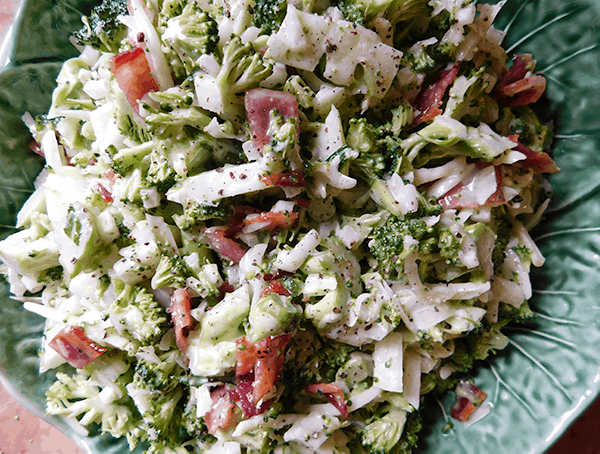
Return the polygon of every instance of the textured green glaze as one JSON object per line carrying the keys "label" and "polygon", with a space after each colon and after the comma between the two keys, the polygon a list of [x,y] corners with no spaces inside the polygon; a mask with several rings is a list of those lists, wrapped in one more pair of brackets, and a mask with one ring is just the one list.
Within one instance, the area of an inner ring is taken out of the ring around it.
{"label": "textured green glaze", "polygon": [[[419,452],[426,453],[541,453],[547,449],[599,394],[600,368],[600,209],[600,81],[600,0],[571,1],[561,0],[508,0],[498,21],[500,28],[509,30],[504,44],[515,53],[532,52],[538,61],[537,69],[548,79],[547,99],[542,102],[546,119],[553,119],[558,133],[554,154],[562,172],[551,179],[556,195],[545,223],[533,234],[546,258],[545,267],[533,271],[534,298],[531,305],[539,315],[535,326],[510,330],[511,345],[497,357],[481,366],[475,376],[477,383],[488,392],[493,409],[485,418],[469,427],[454,424],[451,430],[443,432],[446,420],[437,401],[427,401],[424,410],[428,428]],[[35,115],[47,109],[59,62],[75,53],[68,43],[68,31],[79,27],[79,11],[88,12],[93,0],[26,0],[16,29],[10,66],[0,73],[0,236],[11,234],[17,211],[27,197],[42,163],[28,151],[28,134],[19,119],[26,110]],[[43,324],[40,318],[23,310],[20,304],[8,299],[6,284],[0,284],[0,378],[28,407],[41,416],[44,411],[44,393],[52,379],[52,374],[37,375],[37,356]],[[71,436],[91,454],[128,452],[125,443],[96,435],[82,439],[57,419],[51,422]],[[441,403],[447,414],[452,400],[451,394]]]}

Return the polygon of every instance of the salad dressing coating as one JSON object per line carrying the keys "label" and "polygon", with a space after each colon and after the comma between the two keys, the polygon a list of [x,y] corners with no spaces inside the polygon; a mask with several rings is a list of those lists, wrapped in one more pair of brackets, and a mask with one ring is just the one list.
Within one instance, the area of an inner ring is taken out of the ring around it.
{"label": "salad dressing coating", "polygon": [[[39,371],[56,370],[56,381],[47,392],[49,414],[60,415],[84,435],[94,423],[114,437],[125,437],[133,450],[140,443],[148,453],[240,452],[408,453],[416,446],[421,425],[419,411],[422,394],[452,390],[475,362],[506,346],[503,326],[532,318],[527,301],[532,295],[528,269],[545,261],[528,233],[541,219],[552,191],[543,174],[560,171],[547,153],[553,133],[530,108],[546,88],[531,55],[507,56],[501,46],[503,33],[491,25],[503,3],[494,6],[439,0],[310,0],[295,2],[264,0],[103,0],[74,36],[82,55],[63,64],[48,114],[37,118],[25,115],[37,151],[47,160],[34,192],[18,214],[18,232],[0,242],[0,258],[13,294],[30,310],[47,318]],[[465,421],[486,396],[474,384],[460,381],[453,416]]]}

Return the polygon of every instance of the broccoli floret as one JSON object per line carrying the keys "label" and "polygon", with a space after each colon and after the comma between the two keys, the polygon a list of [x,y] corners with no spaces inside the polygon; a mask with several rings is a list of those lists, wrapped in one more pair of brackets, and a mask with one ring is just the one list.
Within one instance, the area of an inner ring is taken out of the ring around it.
{"label": "broccoli floret", "polygon": [[174,215],[173,218],[177,226],[183,231],[187,231],[199,223],[208,220],[215,219],[225,220],[236,213],[233,205],[221,204],[214,206],[195,204],[197,203],[191,203],[184,208],[184,213],[180,215]]}
{"label": "broccoli floret", "polygon": [[178,255],[172,256],[162,256],[157,267],[156,272],[151,281],[151,285],[153,289],[170,287],[168,288],[185,288],[186,284],[186,279],[192,275],[192,273],[189,267],[182,257]]}
{"label": "broccoli floret", "polygon": [[418,196],[419,207],[415,215],[417,218],[422,217],[439,216],[443,211],[443,207],[438,202],[435,197],[431,197],[427,198],[421,193],[419,193]]}
{"label": "broccoli floret", "polygon": [[408,53],[404,55],[401,61],[401,65],[404,67],[410,68],[411,71],[415,73],[426,73],[437,67],[436,64],[437,62],[429,55],[425,47],[420,47],[419,50],[414,53]]}
{"label": "broccoli floret", "polygon": [[136,429],[140,422],[140,416],[125,391],[125,385],[131,381],[130,361],[123,353],[107,352],[85,368],[79,370],[72,376],[59,372],[56,376],[57,380],[46,393],[47,401],[47,410],[49,414],[61,416],[73,422],[77,421],[84,426],[94,423],[99,424],[102,432],[108,432],[114,437],[127,436],[133,447],[137,442]]}
{"label": "broccoli floret", "polygon": [[158,104],[158,109],[148,104],[144,104],[144,107],[148,112],[144,120],[148,126],[148,130],[154,134],[163,137],[169,137],[175,133],[180,133],[180,129],[176,129],[172,127],[188,127],[194,130],[203,130],[209,123],[212,118],[201,109],[192,105],[194,101],[194,96],[193,92],[186,90],[178,90],[172,89],[166,92],[154,92],[147,94],[154,102]]}
{"label": "broccoli floret", "polygon": [[201,442],[206,442],[212,436],[208,433],[208,429],[206,423],[203,418],[197,416],[196,405],[187,405],[182,416],[182,426],[188,434],[190,436]]}
{"label": "broccoli floret", "polygon": [[400,440],[406,419],[406,411],[399,409],[392,408],[382,416],[378,417],[372,422],[363,428],[361,432],[362,443],[369,453],[374,454],[381,454],[390,453]]}
{"label": "broccoli floret", "polygon": [[136,116],[124,92],[120,89],[115,91],[114,96],[115,101],[114,115],[117,126],[120,132],[124,135],[132,139],[135,143],[142,144],[151,140],[151,136],[147,130],[144,122]]}
{"label": "broccoli floret", "polygon": [[428,227],[424,221],[417,219],[400,219],[394,216],[390,216],[387,220],[385,224],[373,230],[371,235],[373,239],[369,244],[369,248],[379,263],[382,269],[389,273],[404,260],[413,249],[411,248],[405,248],[405,236],[409,235],[417,241],[421,240],[428,231]]}
{"label": "broccoli floret", "polygon": [[[347,144],[336,151],[328,158],[328,162],[338,155],[342,156],[339,166],[340,169],[344,167],[347,161],[349,162],[349,175],[362,180],[369,184],[381,177],[386,169],[386,157],[380,153],[380,148],[379,137],[377,128],[368,122],[365,118],[357,119],[354,118],[349,121],[348,131],[345,133]],[[346,158],[346,153],[349,148],[359,152],[359,156],[355,158],[351,159]]]}
{"label": "broccoli floret", "polygon": [[306,110],[312,108],[314,102],[314,98],[316,94],[306,83],[301,77],[297,75],[293,75],[286,80],[284,87],[284,91],[294,95],[300,107]]}
{"label": "broccoli floret", "polygon": [[127,337],[131,341],[133,349],[137,346],[153,345],[159,341],[168,327],[168,320],[166,311],[155,299],[149,291],[138,285],[124,285],[118,281],[112,281],[115,288],[115,300],[107,310],[114,318],[113,323],[120,334]]}
{"label": "broccoli floret", "polygon": [[149,186],[154,186],[160,193],[164,193],[175,184],[177,174],[170,164],[168,159],[165,154],[166,151],[160,145],[152,151],[149,157],[150,165],[146,177],[146,181]]}
{"label": "broccoli floret", "polygon": [[508,320],[493,324],[488,327],[484,327],[477,332],[467,337],[472,356],[476,360],[485,360],[490,354],[494,354],[497,350],[501,350],[505,348],[508,343],[508,338],[500,331],[502,327],[504,327],[508,321]]}
{"label": "broccoli floret", "polygon": [[159,19],[163,42],[166,44],[165,55],[176,77],[179,81],[194,72],[198,67],[198,58],[203,55],[214,51],[219,40],[217,24],[209,15],[201,10],[196,2],[186,2],[180,0],[164,2]]}
{"label": "broccoli floret", "polygon": [[381,17],[386,19],[393,25],[399,22],[411,21],[418,18],[430,18],[431,9],[428,5],[428,0],[386,0],[375,2],[368,0],[338,0],[337,5],[347,19],[361,25],[370,27],[376,19]]}
{"label": "broccoli floret", "polygon": [[369,454],[410,454],[417,446],[418,438],[418,434],[422,428],[421,416],[418,412],[407,413],[399,404],[398,399],[395,399],[396,395],[388,393],[391,399],[390,403],[380,406],[370,423],[361,430],[361,439],[363,446]]}
{"label": "broccoli floret", "polygon": [[262,33],[266,35],[270,35],[278,30],[286,15],[287,1],[285,0],[256,0],[253,9],[253,20],[256,27],[260,28]]}
{"label": "broccoli floret", "polygon": [[292,117],[287,119],[279,113],[276,108],[269,113],[269,126],[267,130],[267,135],[271,137],[270,142],[263,149],[263,155],[273,153],[274,157],[268,165],[270,171],[276,173],[282,171],[283,163],[295,170],[303,168],[303,163],[299,153],[299,147],[297,130],[299,125],[296,118]]}
{"label": "broccoli floret", "polygon": [[409,414],[407,417],[403,432],[399,442],[395,447],[394,454],[410,454],[417,446],[419,438],[419,433],[423,427],[420,413],[415,411]]}
{"label": "broccoli floret", "polygon": [[174,349],[160,354],[154,361],[138,359],[132,380],[127,386],[127,391],[132,398],[144,420],[139,424],[149,436],[151,447],[150,452],[167,452],[166,448],[173,449],[181,445],[182,436],[180,432],[182,411],[178,406],[179,401],[184,397],[184,391],[180,379],[185,372],[177,363],[179,356],[178,350]]}
{"label": "broccoli floret", "polygon": [[233,37],[225,48],[221,67],[216,81],[221,94],[223,106],[225,112],[224,117],[226,120],[237,121],[244,117],[244,112],[243,103],[239,95],[251,89],[259,87],[259,83],[271,75],[272,71],[272,64],[263,61],[260,53],[256,52],[250,43],[244,45],[239,37]]}
{"label": "broccoli floret", "polygon": [[441,228],[438,242],[439,252],[441,256],[446,259],[447,263],[454,263],[458,260],[457,255],[459,251],[461,243],[449,229],[443,228],[442,230]]}
{"label": "broccoli floret", "polygon": [[344,343],[322,338],[310,324],[300,324],[292,340],[286,349],[281,381],[286,384],[284,393],[291,394],[289,402],[284,398],[283,403],[293,405],[297,399],[293,394],[295,390],[304,388],[307,384],[324,382],[328,383],[336,380],[336,373],[348,360],[350,356],[357,348]]}
{"label": "broccoli floret", "polygon": [[530,308],[528,301],[524,301],[522,305],[518,308],[508,304],[504,303],[500,304],[499,320],[510,319],[508,320],[513,321],[516,323],[528,323],[535,319],[535,314]]}
{"label": "broccoli floret", "polygon": [[439,369],[437,369],[427,374],[422,375],[421,380],[421,395],[424,395],[430,392],[434,392],[438,394],[442,394],[451,390],[455,389],[458,382],[459,378],[453,375],[444,379],[440,376]]}
{"label": "broccoli floret", "polygon": [[175,388],[180,382],[175,377],[181,376],[182,370],[177,364],[176,357],[173,351],[169,351],[160,358],[161,362],[157,363],[146,360],[139,359],[134,370],[133,382],[137,388],[145,388],[155,392],[169,392]]}
{"label": "broccoli floret", "polygon": [[406,412],[401,410],[393,410],[382,417],[364,427],[362,431],[362,443],[367,448],[369,453],[377,454],[382,453],[389,453],[398,442],[401,436],[404,423],[406,419]]}
{"label": "broccoli floret", "polygon": [[510,239],[510,234],[513,224],[512,220],[502,207],[497,207],[492,211],[494,230],[496,235],[495,246],[492,255],[492,259],[494,266],[495,271],[501,266],[505,259],[505,254],[506,248]]}
{"label": "broccoli floret", "polygon": [[127,32],[126,26],[118,20],[118,15],[128,15],[127,4],[127,0],[104,0],[101,4],[93,9],[89,17],[83,17],[84,27],[73,35],[80,46],[88,45],[98,50],[105,52],[118,53],[122,40],[126,38]]}
{"label": "broccoli floret", "polygon": [[181,445],[180,426],[182,411],[178,406],[179,401],[183,398],[184,393],[182,388],[179,384],[168,392],[161,390],[160,391],[152,390],[144,386],[139,386],[140,381],[127,384],[127,390],[142,415],[143,420],[139,425],[147,435],[153,448],[148,452],[153,452],[161,453],[165,452],[165,448],[175,449]]}

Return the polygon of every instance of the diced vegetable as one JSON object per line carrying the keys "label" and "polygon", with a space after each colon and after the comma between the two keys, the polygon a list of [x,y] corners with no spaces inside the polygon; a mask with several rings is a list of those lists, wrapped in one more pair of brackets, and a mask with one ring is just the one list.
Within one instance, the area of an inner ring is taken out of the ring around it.
{"label": "diced vegetable", "polygon": [[247,92],[245,96],[245,107],[249,123],[251,136],[255,146],[260,150],[270,142],[271,138],[269,132],[270,118],[270,114],[274,109],[285,118],[298,118],[298,104],[294,96],[283,92],[265,89],[256,89]]}
{"label": "diced vegetable", "polygon": [[160,90],[158,84],[152,75],[150,69],[144,50],[140,47],[135,47],[132,49],[121,53],[115,56],[111,60],[111,69],[120,87],[125,93],[129,102],[135,111],[139,112],[139,102],[148,92]]}
{"label": "diced vegetable", "polygon": [[54,337],[49,341],[48,345],[74,367],[80,369],[86,367],[102,354],[106,352],[106,348],[99,346],[88,338],[82,328],[78,326],[70,326],[64,328]]}
{"label": "diced vegetable", "polygon": [[483,402],[488,395],[471,382],[463,380],[461,380],[457,386],[456,391],[457,400],[452,406],[450,415],[455,419],[464,422],[468,420],[471,415]]}
{"label": "diced vegetable", "polygon": [[175,330],[177,346],[182,353],[186,351],[188,344],[187,338],[188,330],[193,326],[194,321],[191,315],[191,299],[188,291],[184,289],[176,289],[171,298],[171,317]]}
{"label": "diced vegetable", "polygon": [[348,417],[348,409],[347,404],[344,393],[339,386],[334,384],[329,384],[321,383],[319,384],[312,384],[307,386],[306,391],[310,394],[321,393],[339,410],[343,417]]}

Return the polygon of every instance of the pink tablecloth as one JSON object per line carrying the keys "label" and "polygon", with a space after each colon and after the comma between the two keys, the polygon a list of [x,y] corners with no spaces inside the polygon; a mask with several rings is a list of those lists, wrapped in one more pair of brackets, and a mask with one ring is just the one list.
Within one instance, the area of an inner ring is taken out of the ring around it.
{"label": "pink tablecloth", "polygon": [[[83,454],[82,450],[76,446],[74,442],[59,431],[27,410],[15,400],[0,386],[0,454]],[[597,401],[583,417],[574,425],[548,454],[595,454],[600,453],[600,401]],[[2,42],[7,29],[17,10],[18,0],[0,0],[0,42]]]}

